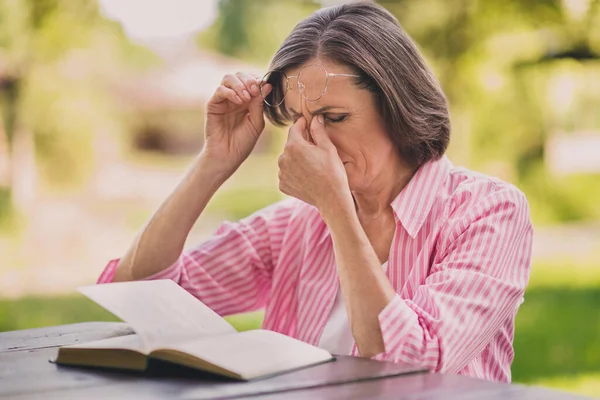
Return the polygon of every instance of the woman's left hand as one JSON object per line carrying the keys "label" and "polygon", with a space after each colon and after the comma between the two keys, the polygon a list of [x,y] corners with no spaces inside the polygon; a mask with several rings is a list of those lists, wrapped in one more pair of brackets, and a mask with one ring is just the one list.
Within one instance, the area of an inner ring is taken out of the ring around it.
{"label": "woman's left hand", "polygon": [[[278,159],[279,171],[279,189],[284,193],[299,199],[316,207],[322,211],[341,206],[340,202],[348,202],[353,203],[344,166],[333,144],[325,131],[322,115],[317,115],[312,120],[309,128],[304,117],[299,118],[289,130],[288,137],[283,153]],[[308,140],[312,137],[312,142]]]}

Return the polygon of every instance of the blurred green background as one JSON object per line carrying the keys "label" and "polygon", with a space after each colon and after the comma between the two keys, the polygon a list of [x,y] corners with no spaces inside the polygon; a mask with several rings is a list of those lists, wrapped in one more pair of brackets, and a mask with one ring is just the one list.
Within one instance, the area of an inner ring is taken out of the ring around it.
{"label": "blurred green background", "polygon": [[[225,72],[264,72],[274,51],[298,21],[320,7],[340,1],[166,0],[0,0],[0,300],[0,331],[115,318],[74,292],[75,286],[94,282],[107,261],[122,254],[143,222],[177,183],[189,162],[202,146],[203,106]],[[600,396],[600,0],[503,1],[463,0],[402,0],[378,2],[394,13],[419,46],[441,82],[451,104],[453,137],[449,155],[454,163],[500,177],[519,186],[528,196],[536,231],[532,277],[517,319],[512,380]],[[276,161],[286,133],[269,125],[250,159],[213,199],[191,235],[189,246],[210,235],[223,219],[235,220],[279,199]],[[261,313],[229,317],[239,330],[260,326]]]}

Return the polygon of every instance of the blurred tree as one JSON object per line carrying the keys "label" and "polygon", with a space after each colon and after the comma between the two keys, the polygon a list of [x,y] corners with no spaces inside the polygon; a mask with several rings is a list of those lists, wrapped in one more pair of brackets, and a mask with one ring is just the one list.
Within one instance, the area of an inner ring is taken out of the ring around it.
{"label": "blurred tree", "polygon": [[[600,123],[592,110],[600,107],[600,96],[587,95],[587,101],[579,104],[578,111],[566,116],[574,124],[561,126],[548,103],[550,86],[559,78],[543,60],[568,59],[576,61],[567,64],[567,74],[577,80],[588,80],[592,72],[583,73],[580,62],[597,60],[600,53],[600,1],[549,0],[534,2],[511,0],[503,2],[485,2],[465,0],[387,1],[378,1],[397,16],[403,26],[419,44],[440,80],[451,104],[454,139],[450,150],[457,161],[501,177],[519,185],[530,198],[534,220],[539,223],[598,218],[600,214],[594,200],[580,190],[588,186],[588,194],[600,193],[598,176],[574,177],[560,183],[549,174],[545,165],[545,146],[551,134],[563,127],[576,131],[584,127],[600,132]],[[590,68],[600,78],[600,63]]]}
{"label": "blurred tree", "polygon": [[[21,142],[35,144],[38,155],[50,161],[43,170],[59,181],[68,181],[75,178],[85,166],[91,150],[91,136],[95,124],[108,117],[107,112],[110,102],[97,80],[100,74],[109,74],[128,64],[135,63],[144,64],[151,59],[147,52],[129,43],[118,24],[104,19],[95,0],[78,1],[68,0],[0,0],[0,85],[4,127],[11,166],[9,188],[14,190],[17,183],[21,182],[15,146]],[[22,140],[21,136],[30,136],[29,140]],[[25,153],[34,151],[30,148],[24,149]]]}
{"label": "blurred tree", "polygon": [[236,0],[219,0],[219,16],[211,27],[199,35],[198,42],[200,46],[228,55],[264,65],[268,62],[283,40],[300,20],[319,8],[319,2],[310,0],[270,0],[258,1]]}

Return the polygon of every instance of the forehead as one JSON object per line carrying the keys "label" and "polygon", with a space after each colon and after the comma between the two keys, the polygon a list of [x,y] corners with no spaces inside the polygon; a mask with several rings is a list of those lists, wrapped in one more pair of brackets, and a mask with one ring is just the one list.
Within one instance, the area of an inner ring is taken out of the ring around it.
{"label": "forehead", "polygon": [[[328,79],[325,95],[316,101],[305,101],[301,96],[298,90],[298,83],[296,78],[301,71],[301,76],[302,84],[309,86],[312,84],[318,85],[322,84],[325,73],[342,74],[354,74],[353,70],[345,65],[332,62],[328,60],[315,58],[298,67],[289,69],[286,74],[289,78],[289,88],[285,98],[285,106],[288,110],[297,112],[302,109],[315,110],[322,107],[336,107],[343,108],[351,106],[356,96],[360,95],[360,91],[352,82],[352,78],[346,77],[332,77]],[[306,68],[304,67],[318,65],[322,66],[324,70],[317,68]]]}
{"label": "forehead", "polygon": [[290,69],[285,72],[289,76],[297,76],[301,69],[307,66],[314,65],[319,65],[325,68],[326,71],[330,73],[341,73],[350,74],[354,72],[347,66],[343,64],[336,63],[327,59],[321,58],[314,58],[299,66]]}

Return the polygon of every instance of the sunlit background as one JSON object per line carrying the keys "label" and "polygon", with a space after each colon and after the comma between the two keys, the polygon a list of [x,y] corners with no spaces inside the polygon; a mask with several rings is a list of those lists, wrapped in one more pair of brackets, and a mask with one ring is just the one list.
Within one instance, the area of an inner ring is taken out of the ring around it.
{"label": "sunlit background", "polygon": [[[115,320],[109,314],[74,292],[75,286],[94,282],[108,260],[123,254],[139,228],[179,180],[187,165],[203,145],[203,106],[226,72],[247,71],[264,72],[274,51],[297,22],[318,8],[340,1],[165,0],[0,0],[0,252],[0,331],[13,330],[91,320]],[[453,140],[449,154],[454,163],[500,177],[519,186],[528,197],[536,230],[532,278],[517,320],[513,381],[600,396],[600,0],[501,1],[483,0],[402,0],[378,2],[394,13],[419,46],[439,78],[452,106]],[[223,219],[235,220],[279,199],[276,162],[286,132],[269,126],[250,159],[216,196],[194,230],[188,246],[210,235]],[[260,313],[232,318],[239,330],[260,325]]]}

